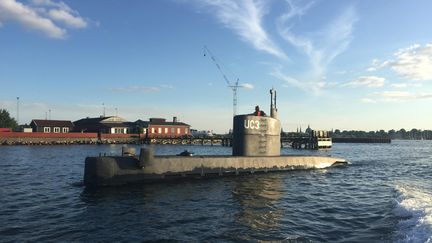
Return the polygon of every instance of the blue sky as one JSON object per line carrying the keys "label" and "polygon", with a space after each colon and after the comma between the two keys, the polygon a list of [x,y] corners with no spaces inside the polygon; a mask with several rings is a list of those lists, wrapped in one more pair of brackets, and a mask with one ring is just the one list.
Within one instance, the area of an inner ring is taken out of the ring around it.
{"label": "blue sky", "polygon": [[178,117],[181,121],[191,124],[192,128],[227,132],[232,126],[232,92],[227,86],[221,74],[208,55],[204,56],[203,47],[207,46],[212,52],[232,84],[238,79],[243,87],[238,90],[238,113],[250,113],[257,104],[267,111],[269,104],[269,88],[277,89],[279,114],[284,130],[292,130],[309,125],[316,129],[369,130],[411,128],[432,129],[432,34],[430,30],[432,2],[427,0],[409,1],[336,0],[332,1],[243,0],[233,1],[188,0],[132,1],[108,0],[76,1],[36,0],[0,0],[0,107],[7,109],[16,117],[16,97],[20,97],[19,121],[24,124],[50,113],[52,119],[77,119],[102,115],[104,106],[107,115],[118,115],[132,121],[154,117]]}

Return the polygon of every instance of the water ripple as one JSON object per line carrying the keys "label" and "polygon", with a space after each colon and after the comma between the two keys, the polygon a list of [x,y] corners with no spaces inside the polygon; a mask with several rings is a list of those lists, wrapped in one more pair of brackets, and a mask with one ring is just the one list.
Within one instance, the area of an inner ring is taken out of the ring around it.
{"label": "water ripple", "polygon": [[[307,170],[203,180],[185,180],[180,183],[174,182],[123,187],[88,189],[82,187],[83,163],[84,157],[101,153],[114,154],[122,150],[120,145],[34,146],[0,147],[0,224],[0,239],[5,242],[30,241],[216,241],[238,242],[243,241],[324,242],[422,242],[431,241],[432,203],[432,142],[395,141],[391,144],[376,145],[368,144],[338,144],[330,151],[300,151],[310,155],[329,155],[347,158],[351,162],[349,166],[318,170]],[[177,146],[156,146],[157,154],[174,154],[187,149],[199,154],[230,154],[230,149],[223,147]],[[295,154],[299,151],[284,148],[282,154]]]}

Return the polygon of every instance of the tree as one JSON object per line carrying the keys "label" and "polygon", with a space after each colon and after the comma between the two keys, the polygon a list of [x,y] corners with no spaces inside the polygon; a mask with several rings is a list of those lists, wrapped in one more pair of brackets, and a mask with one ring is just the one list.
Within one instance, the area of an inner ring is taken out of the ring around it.
{"label": "tree", "polygon": [[10,115],[8,111],[4,109],[0,109],[0,127],[4,128],[8,128],[15,129],[19,126],[18,125],[15,119],[10,117]]}
{"label": "tree", "polygon": [[406,130],[402,128],[402,130],[401,128],[398,132],[400,135],[401,139],[407,139],[406,134]]}
{"label": "tree", "polygon": [[393,129],[392,129],[388,131],[389,138],[394,139],[396,138],[395,134],[396,136],[396,131]]}

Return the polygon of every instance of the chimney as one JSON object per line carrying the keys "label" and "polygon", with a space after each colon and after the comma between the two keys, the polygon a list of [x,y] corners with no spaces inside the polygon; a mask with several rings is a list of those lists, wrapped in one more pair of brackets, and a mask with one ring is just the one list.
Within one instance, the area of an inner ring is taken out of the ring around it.
{"label": "chimney", "polygon": [[173,118],[173,122],[177,122],[177,117],[175,115]]}

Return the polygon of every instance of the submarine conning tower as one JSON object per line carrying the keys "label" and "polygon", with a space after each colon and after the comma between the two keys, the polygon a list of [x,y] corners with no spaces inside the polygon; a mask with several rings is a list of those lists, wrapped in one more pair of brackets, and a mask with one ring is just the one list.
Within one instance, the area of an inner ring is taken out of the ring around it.
{"label": "submarine conning tower", "polygon": [[276,91],[272,88],[270,91],[270,116],[257,116],[253,114],[238,115],[233,117],[233,133],[232,150],[233,156],[280,156],[280,142],[281,124],[277,117],[276,96]]}

